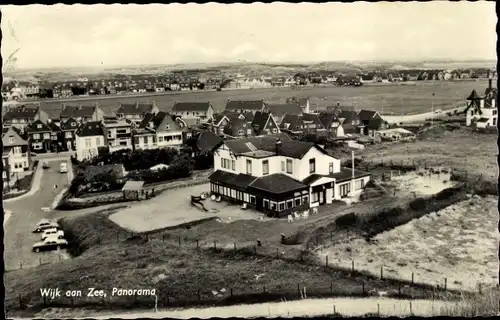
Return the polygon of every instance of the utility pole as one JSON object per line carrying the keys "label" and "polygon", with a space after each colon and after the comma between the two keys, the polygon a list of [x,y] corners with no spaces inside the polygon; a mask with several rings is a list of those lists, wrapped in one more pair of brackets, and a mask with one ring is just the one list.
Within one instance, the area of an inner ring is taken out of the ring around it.
{"label": "utility pole", "polygon": [[431,125],[433,125],[434,113],[434,99],[435,93],[432,93],[432,103],[431,101],[432,106],[432,110],[431,113],[432,111],[431,120]]}

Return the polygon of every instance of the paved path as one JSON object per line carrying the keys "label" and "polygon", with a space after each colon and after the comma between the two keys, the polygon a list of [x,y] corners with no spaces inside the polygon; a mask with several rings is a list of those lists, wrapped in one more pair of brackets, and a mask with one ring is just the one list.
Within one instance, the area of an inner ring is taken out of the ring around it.
{"label": "paved path", "polygon": [[412,115],[393,116],[389,115],[383,115],[383,119],[387,121],[387,122],[391,124],[398,123],[402,123],[423,122],[427,119],[432,119],[432,118],[436,119],[447,116],[446,113],[448,112],[452,112],[455,110],[462,110],[465,108],[464,107],[457,107],[450,109],[442,110],[441,114],[437,114],[430,112]]}
{"label": "paved path", "polygon": [[[57,164],[60,160],[55,161],[47,160],[53,163],[51,168],[43,170],[41,164],[35,173],[32,190],[26,194],[22,196],[4,201],[4,209],[12,212],[8,221],[4,223],[5,236],[4,239],[5,248],[4,257],[6,270],[19,269],[22,262],[23,267],[32,267],[40,264],[40,257],[43,263],[55,261],[59,261],[59,254],[55,252],[47,252],[36,254],[32,252],[32,245],[40,239],[40,234],[31,233],[35,225],[42,218],[54,219],[54,213],[49,211],[42,210],[42,208],[50,208],[56,195],[68,184],[68,175],[59,173]],[[57,188],[53,187],[57,184]]]}

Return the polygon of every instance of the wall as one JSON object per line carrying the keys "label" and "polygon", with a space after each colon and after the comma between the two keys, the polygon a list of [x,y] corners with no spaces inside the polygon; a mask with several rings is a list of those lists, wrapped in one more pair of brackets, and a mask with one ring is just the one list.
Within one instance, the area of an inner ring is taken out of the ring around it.
{"label": "wall", "polygon": [[[99,147],[105,146],[105,137],[103,136],[92,136],[80,137],[76,136],[76,146],[77,160],[81,161],[88,154],[96,154],[97,156],[98,148]],[[90,138],[90,148],[86,148],[86,140]],[[99,139],[101,143],[97,144],[97,143],[97,139]]]}
{"label": "wall", "polygon": [[[346,182],[337,183],[335,184],[335,188],[333,196],[335,200],[340,200],[341,198],[340,194],[341,186],[346,184],[350,184],[353,182],[349,181],[344,181]],[[371,178],[370,176],[366,176],[368,177],[363,177],[355,180],[354,184],[355,184],[356,187],[358,183],[363,180],[365,186],[367,185]],[[359,192],[362,190],[357,190],[356,188],[355,192]],[[352,190],[352,186],[351,184],[351,188]]]}
{"label": "wall", "polygon": [[[183,142],[182,137],[182,131],[178,130],[180,131],[170,131],[163,133],[157,133],[157,146],[160,147],[166,147],[177,146],[182,145]],[[172,140],[168,141],[167,142],[167,137]]]}

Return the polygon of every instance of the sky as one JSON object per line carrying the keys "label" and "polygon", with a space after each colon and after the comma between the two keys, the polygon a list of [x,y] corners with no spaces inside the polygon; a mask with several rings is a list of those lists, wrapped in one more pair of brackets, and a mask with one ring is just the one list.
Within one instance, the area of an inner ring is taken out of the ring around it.
{"label": "sky", "polygon": [[496,25],[495,2],[456,2],[435,1],[427,2],[326,3],[322,4],[307,3],[239,4],[228,5],[215,3],[201,4],[139,5],[58,5],[0,6],[3,16],[1,24],[3,35],[1,52],[5,62],[11,53],[19,49],[15,55],[17,68],[88,67],[160,64],[233,62],[241,61],[258,62],[308,62],[365,60],[472,59],[496,59]]}

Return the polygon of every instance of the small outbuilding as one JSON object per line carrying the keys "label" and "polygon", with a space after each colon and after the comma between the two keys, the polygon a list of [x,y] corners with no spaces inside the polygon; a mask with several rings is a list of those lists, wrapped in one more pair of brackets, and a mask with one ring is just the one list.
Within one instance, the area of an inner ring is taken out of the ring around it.
{"label": "small outbuilding", "polygon": [[122,190],[123,196],[125,200],[140,200],[143,193],[143,188],[144,182],[142,181],[127,181],[123,187]]}

